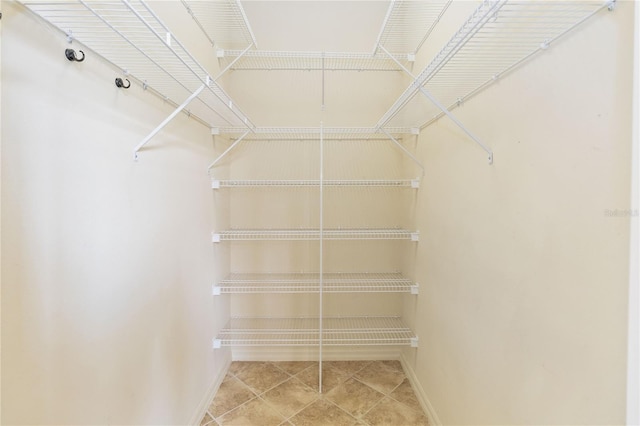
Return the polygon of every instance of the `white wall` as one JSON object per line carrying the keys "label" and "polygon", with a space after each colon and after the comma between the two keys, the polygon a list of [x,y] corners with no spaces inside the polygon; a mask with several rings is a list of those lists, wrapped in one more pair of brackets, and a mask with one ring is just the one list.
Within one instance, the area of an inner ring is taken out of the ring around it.
{"label": "white wall", "polygon": [[407,304],[407,309],[415,309],[420,348],[406,354],[442,424],[620,424],[625,422],[626,342],[629,232],[630,216],[608,217],[605,210],[629,209],[633,4],[620,1],[615,12],[605,12],[530,62],[454,111],[457,116],[495,151],[495,165],[487,165],[485,153],[445,118],[425,129],[420,136],[418,154],[428,170],[419,195],[417,216],[421,237],[417,253],[416,276],[422,291],[415,306]]}
{"label": "white wall", "polygon": [[90,53],[82,64],[65,60],[66,39],[13,2],[3,2],[2,55],[2,401],[2,423],[12,424],[184,424],[192,420],[228,359],[228,352],[211,350],[212,339],[228,315],[228,304],[213,301],[210,295],[213,278],[225,272],[226,264],[215,265],[210,235],[214,219],[213,199],[206,167],[216,155],[209,130],[181,114],[140,152],[140,162],[132,162],[132,148],[172,111],[171,107],[136,85],[125,91],[115,87],[113,82],[118,73]]}

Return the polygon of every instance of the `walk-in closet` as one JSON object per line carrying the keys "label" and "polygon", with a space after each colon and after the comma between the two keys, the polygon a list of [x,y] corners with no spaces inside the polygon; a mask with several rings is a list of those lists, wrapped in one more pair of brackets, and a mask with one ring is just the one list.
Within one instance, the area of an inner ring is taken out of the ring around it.
{"label": "walk-in closet", "polygon": [[639,4],[623,0],[412,0],[408,1],[104,0],[3,0],[0,4],[2,343],[2,424],[386,425],[489,424],[633,424],[638,422],[638,98]]}

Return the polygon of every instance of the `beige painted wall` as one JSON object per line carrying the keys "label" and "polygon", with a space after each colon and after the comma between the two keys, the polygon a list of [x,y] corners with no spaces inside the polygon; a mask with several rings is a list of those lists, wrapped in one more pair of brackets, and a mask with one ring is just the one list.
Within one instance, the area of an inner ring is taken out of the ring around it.
{"label": "beige painted wall", "polygon": [[[210,343],[228,315],[228,301],[213,301],[210,295],[213,278],[226,273],[227,264],[215,265],[210,235],[214,222],[214,204],[206,169],[215,154],[210,131],[181,114],[140,153],[140,162],[132,162],[132,148],[173,110],[170,106],[135,85],[127,91],[117,89],[112,80],[119,74],[90,53],[80,65],[65,60],[66,39],[11,2],[3,2],[2,55],[2,394],[2,424],[185,424],[191,420],[229,357],[228,351],[213,352]],[[225,145],[215,142],[216,151]]]}
{"label": "beige painted wall", "polygon": [[421,237],[417,252],[416,276],[422,287],[417,303],[406,303],[406,311],[415,310],[419,349],[405,352],[442,424],[623,424],[625,419],[625,373],[629,216],[607,217],[606,210],[629,209],[633,9],[631,2],[619,2],[615,13],[604,13],[455,111],[456,115],[495,151],[495,165],[487,166],[484,152],[444,118],[420,134],[418,153],[428,170],[419,195],[417,216]]}

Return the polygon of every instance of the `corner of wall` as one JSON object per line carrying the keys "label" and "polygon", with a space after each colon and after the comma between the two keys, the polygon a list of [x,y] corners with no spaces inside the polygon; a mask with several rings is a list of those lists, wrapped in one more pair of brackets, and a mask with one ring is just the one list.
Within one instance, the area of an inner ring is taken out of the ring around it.
{"label": "corner of wall", "polygon": [[404,371],[419,402],[428,419],[430,425],[438,426],[443,425],[436,412],[418,378],[413,368],[406,358],[405,353],[401,353],[400,361]]}
{"label": "corner of wall", "polygon": [[201,400],[188,424],[196,426],[199,425],[213,399],[224,379],[230,367],[231,361],[230,351],[226,357],[223,367],[218,372],[218,373],[214,378],[206,393]]}

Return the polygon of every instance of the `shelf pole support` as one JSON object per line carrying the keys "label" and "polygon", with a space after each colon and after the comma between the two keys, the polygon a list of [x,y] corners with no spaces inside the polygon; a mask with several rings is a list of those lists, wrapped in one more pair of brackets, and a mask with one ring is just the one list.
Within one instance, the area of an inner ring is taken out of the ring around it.
{"label": "shelf pole support", "polygon": [[322,366],[323,360],[323,317],[324,313],[323,304],[323,288],[324,282],[323,259],[324,221],[323,217],[324,215],[324,126],[321,120],[320,127],[320,149],[319,192],[319,373],[319,394],[323,392]]}
{"label": "shelf pole support", "polygon": [[207,171],[208,171],[212,168],[224,157],[252,131],[248,130],[242,135],[230,146],[217,158],[208,166]]}
{"label": "shelf pole support", "polygon": [[[135,147],[133,151],[134,155],[134,160],[138,160],[138,151],[146,144],[159,132],[189,104],[192,101],[202,92],[207,85],[203,84],[195,91],[180,105],[157,127]],[[209,81],[209,77],[207,77],[207,84]]]}
{"label": "shelf pole support", "polygon": [[463,123],[448,110],[448,108],[441,103],[428,91],[419,83],[415,76],[394,57],[382,46],[378,47],[383,51],[414,80],[413,83],[421,93],[457,125],[460,129],[483,149],[488,155],[488,161],[490,165],[493,164],[493,153],[491,149],[486,146],[483,142],[466,128]]}

